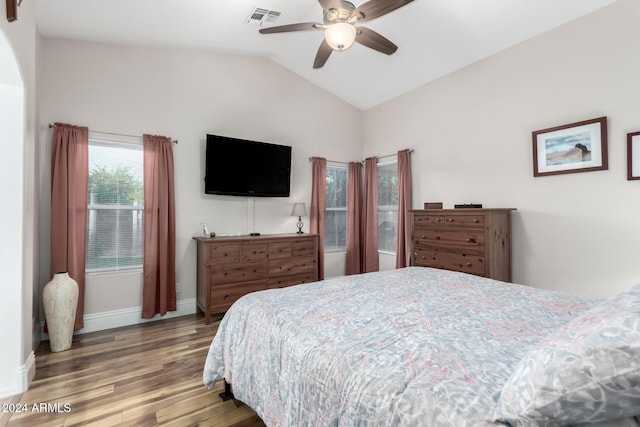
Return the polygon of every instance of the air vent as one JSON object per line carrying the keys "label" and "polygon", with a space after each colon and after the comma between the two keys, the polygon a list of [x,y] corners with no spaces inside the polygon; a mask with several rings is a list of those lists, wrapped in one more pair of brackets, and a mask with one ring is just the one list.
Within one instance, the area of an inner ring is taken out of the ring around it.
{"label": "air vent", "polygon": [[248,25],[249,24],[261,26],[264,25],[273,25],[276,21],[281,15],[281,12],[256,7],[250,14],[247,20]]}

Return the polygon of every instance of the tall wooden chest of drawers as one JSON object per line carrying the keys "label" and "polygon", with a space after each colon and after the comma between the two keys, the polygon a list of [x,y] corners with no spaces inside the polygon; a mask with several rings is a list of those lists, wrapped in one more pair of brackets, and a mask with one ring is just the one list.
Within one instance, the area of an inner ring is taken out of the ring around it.
{"label": "tall wooden chest of drawers", "polygon": [[412,265],[438,268],[464,272],[507,282],[511,282],[511,213],[512,209],[486,209],[464,208],[462,209],[436,209],[412,210]]}
{"label": "tall wooden chest of drawers", "polygon": [[250,292],[311,282],[318,280],[318,239],[316,234],[287,234],[283,235],[240,236],[207,238],[193,237],[197,242],[197,311],[205,314],[205,323],[209,324],[211,314],[224,313],[237,299]]}

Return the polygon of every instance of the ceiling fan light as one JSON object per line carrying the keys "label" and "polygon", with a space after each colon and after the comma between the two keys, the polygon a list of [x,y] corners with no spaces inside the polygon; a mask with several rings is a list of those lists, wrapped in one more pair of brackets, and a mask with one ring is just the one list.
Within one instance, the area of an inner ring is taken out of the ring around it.
{"label": "ceiling fan light", "polygon": [[332,49],[340,51],[347,49],[354,43],[356,35],[356,30],[355,26],[349,23],[339,22],[330,25],[326,27],[324,34],[325,39],[327,43]]}

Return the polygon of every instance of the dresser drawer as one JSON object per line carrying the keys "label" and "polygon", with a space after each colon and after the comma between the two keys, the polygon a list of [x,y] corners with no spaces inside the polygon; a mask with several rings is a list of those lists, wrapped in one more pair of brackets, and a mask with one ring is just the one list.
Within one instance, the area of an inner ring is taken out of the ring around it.
{"label": "dresser drawer", "polygon": [[210,267],[210,283],[215,284],[228,283],[261,279],[265,279],[267,275],[266,261],[259,263],[247,263],[236,265],[214,265]]}
{"label": "dresser drawer", "polygon": [[421,214],[415,214],[414,217],[414,223],[416,227],[423,224],[428,225],[433,225],[444,224],[446,218],[444,214],[435,214],[431,215]]}
{"label": "dresser drawer", "polygon": [[283,242],[269,243],[268,248],[268,259],[278,259],[287,258],[292,256],[292,242],[288,241],[287,242]]}
{"label": "dresser drawer", "polygon": [[424,266],[463,272],[485,276],[485,266],[484,257],[471,254],[457,253],[420,248],[417,248],[414,252],[414,265],[419,266]]}
{"label": "dresser drawer", "polygon": [[314,256],[308,256],[306,257],[291,257],[284,259],[269,260],[269,277],[275,277],[305,273],[314,273],[316,270],[316,260]]}
{"label": "dresser drawer", "polygon": [[241,243],[233,243],[231,244],[213,244],[209,245],[209,261],[216,263],[226,263],[239,262],[241,254]]}
{"label": "dresser drawer", "polygon": [[226,312],[231,305],[241,297],[246,294],[252,292],[267,289],[267,280],[260,280],[250,282],[236,283],[231,285],[219,286],[211,286],[211,313],[219,313]]}
{"label": "dresser drawer", "polygon": [[263,261],[267,259],[268,250],[268,246],[266,243],[262,244],[244,243],[242,246],[241,251],[242,261]]}
{"label": "dresser drawer", "polygon": [[300,284],[305,283],[309,283],[317,281],[316,277],[315,272],[309,272],[311,273],[306,273],[288,276],[284,276],[272,278],[269,279],[268,284],[269,289],[286,287]]}
{"label": "dresser drawer", "polygon": [[314,256],[315,246],[314,241],[306,240],[301,241],[295,241],[291,243],[291,250],[293,256]]}
{"label": "dresser drawer", "polygon": [[463,215],[446,215],[445,222],[446,225],[451,225],[474,226],[484,226],[485,222],[485,216],[482,214],[467,214]]}
{"label": "dresser drawer", "polygon": [[471,254],[484,255],[485,251],[485,231],[483,228],[461,227],[421,227],[414,228],[414,247],[426,247],[436,249],[447,249]]}

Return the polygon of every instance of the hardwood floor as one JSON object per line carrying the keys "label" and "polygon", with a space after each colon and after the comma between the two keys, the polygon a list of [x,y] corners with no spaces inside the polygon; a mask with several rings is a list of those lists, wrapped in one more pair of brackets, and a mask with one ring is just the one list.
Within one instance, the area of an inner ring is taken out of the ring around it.
{"label": "hardwood floor", "polygon": [[154,426],[158,425],[175,426],[255,427],[265,425],[250,408],[238,401],[232,400],[222,402],[217,395],[222,389],[222,383],[209,391],[202,383],[202,372],[208,348],[219,324],[220,317],[214,318],[211,324],[205,326],[203,317],[193,315],[75,336],[71,350],[51,354],[48,342],[42,343],[36,351],[36,376],[27,392],[3,403],[3,410],[12,409],[7,426]]}

